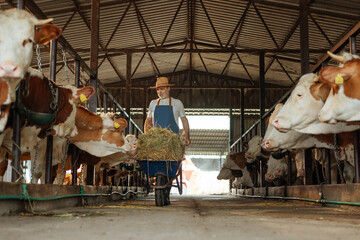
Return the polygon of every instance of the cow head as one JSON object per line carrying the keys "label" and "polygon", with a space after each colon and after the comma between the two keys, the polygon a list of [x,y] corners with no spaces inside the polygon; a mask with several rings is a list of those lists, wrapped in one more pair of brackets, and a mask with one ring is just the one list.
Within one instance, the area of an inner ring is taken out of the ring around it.
{"label": "cow head", "polygon": [[[227,155],[227,156],[219,173],[217,177],[218,180],[228,179],[232,179],[233,177],[232,170],[241,170],[245,168],[245,165],[244,165],[240,167],[236,162],[241,162],[241,155],[240,153],[234,153],[232,152]],[[242,160],[243,163],[245,161],[243,160]]]}
{"label": "cow head", "polygon": [[[15,101],[15,89],[18,84],[25,75],[31,63],[33,52],[33,43],[46,44],[51,40],[60,36],[61,30],[56,26],[48,23],[54,19],[49,19],[39,20],[25,10],[11,9],[10,10],[0,11],[0,62],[0,77],[3,82],[1,84],[1,100],[0,105],[9,104]],[[38,30],[35,30],[35,26],[40,26],[44,26]]]}
{"label": "cow head", "polygon": [[248,162],[251,163],[255,161],[256,157],[260,156],[262,155],[261,148],[262,137],[260,136],[254,136],[248,143],[248,149],[245,154],[245,156]]}
{"label": "cow head", "polygon": [[352,59],[348,55],[335,55],[329,52],[328,53],[332,58],[340,63],[339,67],[333,66],[328,66],[322,69],[319,73],[320,82],[321,81],[331,87],[331,91],[327,99],[325,104],[319,113],[318,117],[321,122],[335,123],[338,121],[359,121],[360,119],[360,78],[360,59],[354,54]]}
{"label": "cow head", "polygon": [[58,114],[62,114],[64,117],[66,112],[67,115],[66,119],[58,117],[53,127],[53,133],[60,137],[73,137],[78,134],[78,130],[76,124],[75,125],[77,112],[78,106],[77,108],[79,102],[83,102],[89,99],[95,92],[94,88],[90,86],[86,86],[82,88],[77,88],[71,85],[67,85],[62,87],[58,87],[68,92],[67,94],[63,94],[67,102],[66,107],[65,105],[60,109]]}
{"label": "cow head", "polygon": [[[290,149],[295,148],[300,144],[305,144],[305,141],[311,137],[307,134],[305,134],[292,130],[287,131],[289,132],[284,133],[277,130],[273,125],[269,124],[266,131],[264,138],[264,139],[261,144],[261,147],[267,151],[276,152],[274,151],[279,151],[281,149]],[[272,122],[277,116],[277,115],[282,108],[284,104],[277,104],[273,112],[270,117],[269,122]],[[312,143],[309,143],[309,148],[311,144]]]}
{"label": "cow head", "polygon": [[[286,102],[276,117],[272,122],[272,125],[280,131],[282,132],[286,132],[292,129],[296,130],[303,129],[314,122],[318,121],[318,114],[320,110],[324,104],[324,100],[319,96],[315,96],[314,93],[315,89],[322,88],[324,84],[317,82],[317,75],[310,73],[302,76]],[[329,93],[330,88],[327,88],[327,89]]]}

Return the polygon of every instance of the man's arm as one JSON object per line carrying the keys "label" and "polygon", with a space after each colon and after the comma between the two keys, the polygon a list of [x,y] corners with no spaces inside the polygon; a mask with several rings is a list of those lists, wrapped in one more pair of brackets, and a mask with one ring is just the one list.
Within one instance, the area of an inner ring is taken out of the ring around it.
{"label": "man's arm", "polygon": [[190,145],[191,144],[190,135],[190,130],[188,121],[186,117],[181,117],[182,124],[184,129],[185,135],[185,137],[186,145]]}
{"label": "man's arm", "polygon": [[148,133],[147,132],[152,126],[152,119],[153,118],[147,117],[144,124],[144,133]]}

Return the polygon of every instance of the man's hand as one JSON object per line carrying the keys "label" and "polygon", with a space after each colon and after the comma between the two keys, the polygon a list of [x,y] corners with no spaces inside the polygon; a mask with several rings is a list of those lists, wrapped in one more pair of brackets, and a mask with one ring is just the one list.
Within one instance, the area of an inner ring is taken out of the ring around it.
{"label": "man's hand", "polygon": [[186,142],[186,146],[190,145],[191,143],[190,137],[188,136],[186,136],[185,141]]}
{"label": "man's hand", "polygon": [[148,133],[147,132],[152,126],[152,118],[147,117],[144,124],[144,133]]}
{"label": "man's hand", "polygon": [[187,146],[191,144],[190,135],[190,130],[188,121],[186,117],[182,117],[181,119],[183,126],[185,134],[185,142]]}

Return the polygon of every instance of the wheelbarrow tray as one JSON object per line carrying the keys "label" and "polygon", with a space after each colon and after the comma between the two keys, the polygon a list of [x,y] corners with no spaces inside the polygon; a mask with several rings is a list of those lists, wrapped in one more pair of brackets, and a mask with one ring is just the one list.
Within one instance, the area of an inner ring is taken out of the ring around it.
{"label": "wheelbarrow tray", "polygon": [[180,164],[181,166],[181,161],[166,160],[160,161],[142,160],[138,160],[138,162],[143,171],[150,177],[154,177],[159,174],[170,177],[175,177],[177,174]]}

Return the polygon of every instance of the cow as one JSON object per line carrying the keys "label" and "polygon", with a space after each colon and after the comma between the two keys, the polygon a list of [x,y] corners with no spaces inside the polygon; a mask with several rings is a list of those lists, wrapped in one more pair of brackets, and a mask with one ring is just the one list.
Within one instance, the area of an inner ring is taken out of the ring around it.
{"label": "cow", "polygon": [[245,156],[247,160],[248,163],[254,163],[256,159],[260,157],[266,159],[266,161],[269,157],[269,153],[263,151],[265,150],[261,148],[262,137],[260,136],[254,136],[248,143],[244,143],[245,147],[248,147],[248,149],[245,154]]}
{"label": "cow", "polygon": [[228,179],[232,179],[233,177],[233,172],[234,170],[238,171],[242,171],[245,167],[245,163],[246,159],[245,156],[245,152],[243,151],[244,152],[234,153],[232,152],[228,154],[217,177],[218,180]]}
{"label": "cow", "polygon": [[335,55],[330,52],[328,52],[331,58],[339,62],[341,65],[337,67],[335,66],[328,66],[322,69],[319,73],[319,80],[331,88],[329,95],[324,105],[318,115],[320,121],[323,122],[335,123],[339,121],[353,122],[360,121],[360,70],[359,72],[360,64],[360,60],[358,56],[345,53],[342,55]]}
{"label": "cow", "polygon": [[[82,150],[88,153],[88,158],[92,158],[90,164],[95,166],[95,171],[99,176],[102,170],[106,167],[112,167],[131,158],[136,152],[137,138],[133,135],[127,135],[125,138],[122,132],[127,125],[127,121],[121,118],[115,119],[114,114],[98,115],[81,106],[77,106],[75,121],[78,133],[75,137],[70,137],[69,141]],[[64,159],[64,150],[68,140],[65,138],[54,138],[53,165],[61,164]],[[44,156],[46,147],[46,145],[41,145],[41,150],[39,150],[42,154],[40,158],[42,162],[36,169],[34,182],[37,182],[38,178],[43,175],[45,160]],[[79,161],[78,163],[89,163],[85,157],[83,161]],[[72,168],[64,168],[64,172],[66,170]],[[58,176],[55,181],[56,183],[58,180]]]}
{"label": "cow", "polygon": [[[281,149],[287,149],[291,150],[311,148],[314,147],[321,148],[334,149],[334,134],[305,134],[292,130],[290,130],[285,133],[280,132],[274,128],[271,124],[269,124],[265,134],[264,139],[261,145],[265,150],[273,152],[279,151]],[[339,160],[346,161],[352,166],[354,166],[354,159],[352,139],[353,132],[346,132],[337,134],[337,142],[339,149]],[[303,165],[300,154],[296,154],[295,160],[298,172],[297,173],[297,177],[299,178],[303,177]],[[272,122],[279,112],[283,106],[282,104],[277,104],[271,116],[269,121]],[[348,172],[347,175],[350,180],[351,178],[351,168],[349,167],[347,168]],[[335,160],[333,157],[333,165]]]}
{"label": "cow", "polygon": [[[19,110],[21,118],[21,142],[20,149],[22,153],[29,153],[33,152],[32,156],[36,156],[34,152],[37,146],[41,141],[45,141],[45,137],[50,134],[64,139],[77,134],[77,128],[75,124],[75,118],[78,104],[85,99],[88,99],[95,92],[94,88],[89,86],[78,89],[73,86],[58,86],[52,81],[45,77],[38,71],[29,67],[26,76],[26,80],[19,85],[23,91],[16,107]],[[13,127],[12,114],[10,114],[10,119],[4,131],[0,135],[0,145],[7,149],[10,154],[12,153],[12,141]],[[56,98],[56,109],[52,109],[51,106]],[[56,93],[56,97],[51,93],[52,89]],[[0,158],[0,162],[6,160]]]}
{"label": "cow", "polygon": [[319,81],[318,76],[312,73],[310,73],[302,76],[286,102],[275,118],[271,123],[277,129],[282,132],[286,132],[290,130],[294,130],[302,133],[315,134],[320,134],[337,133],[354,131],[360,128],[360,126],[349,126],[343,122],[339,122],[335,124],[331,124],[321,123],[318,117],[319,112],[323,106],[330,91],[330,86]]}
{"label": "cow", "polygon": [[[53,39],[58,38],[61,34],[61,29],[53,24],[48,23],[54,20],[52,18],[41,20],[38,19],[28,12],[24,10],[14,9],[8,9],[10,10],[0,11],[0,53],[0,102],[1,110],[0,133],[4,130],[7,121],[8,113],[10,109],[9,104],[13,103],[16,98],[15,89],[19,83],[25,76],[31,63],[33,52],[33,43],[46,45]],[[43,26],[39,29],[35,31],[35,26]]]}
{"label": "cow", "polygon": [[135,146],[128,141],[124,136],[123,131],[127,126],[127,120],[120,118],[114,119],[115,115],[107,115],[99,116],[82,107],[78,107],[75,120],[78,131],[78,134],[69,140],[80,149],[85,151],[97,157],[104,157],[118,152],[127,153],[131,151],[135,152],[136,150]]}
{"label": "cow", "polygon": [[253,165],[247,163],[247,161],[245,157],[245,152],[243,151],[244,152],[233,153],[229,153],[217,177],[218,180],[229,179],[236,180],[234,181],[235,186],[248,187],[253,187],[254,185],[253,181],[255,173],[255,169]]}

